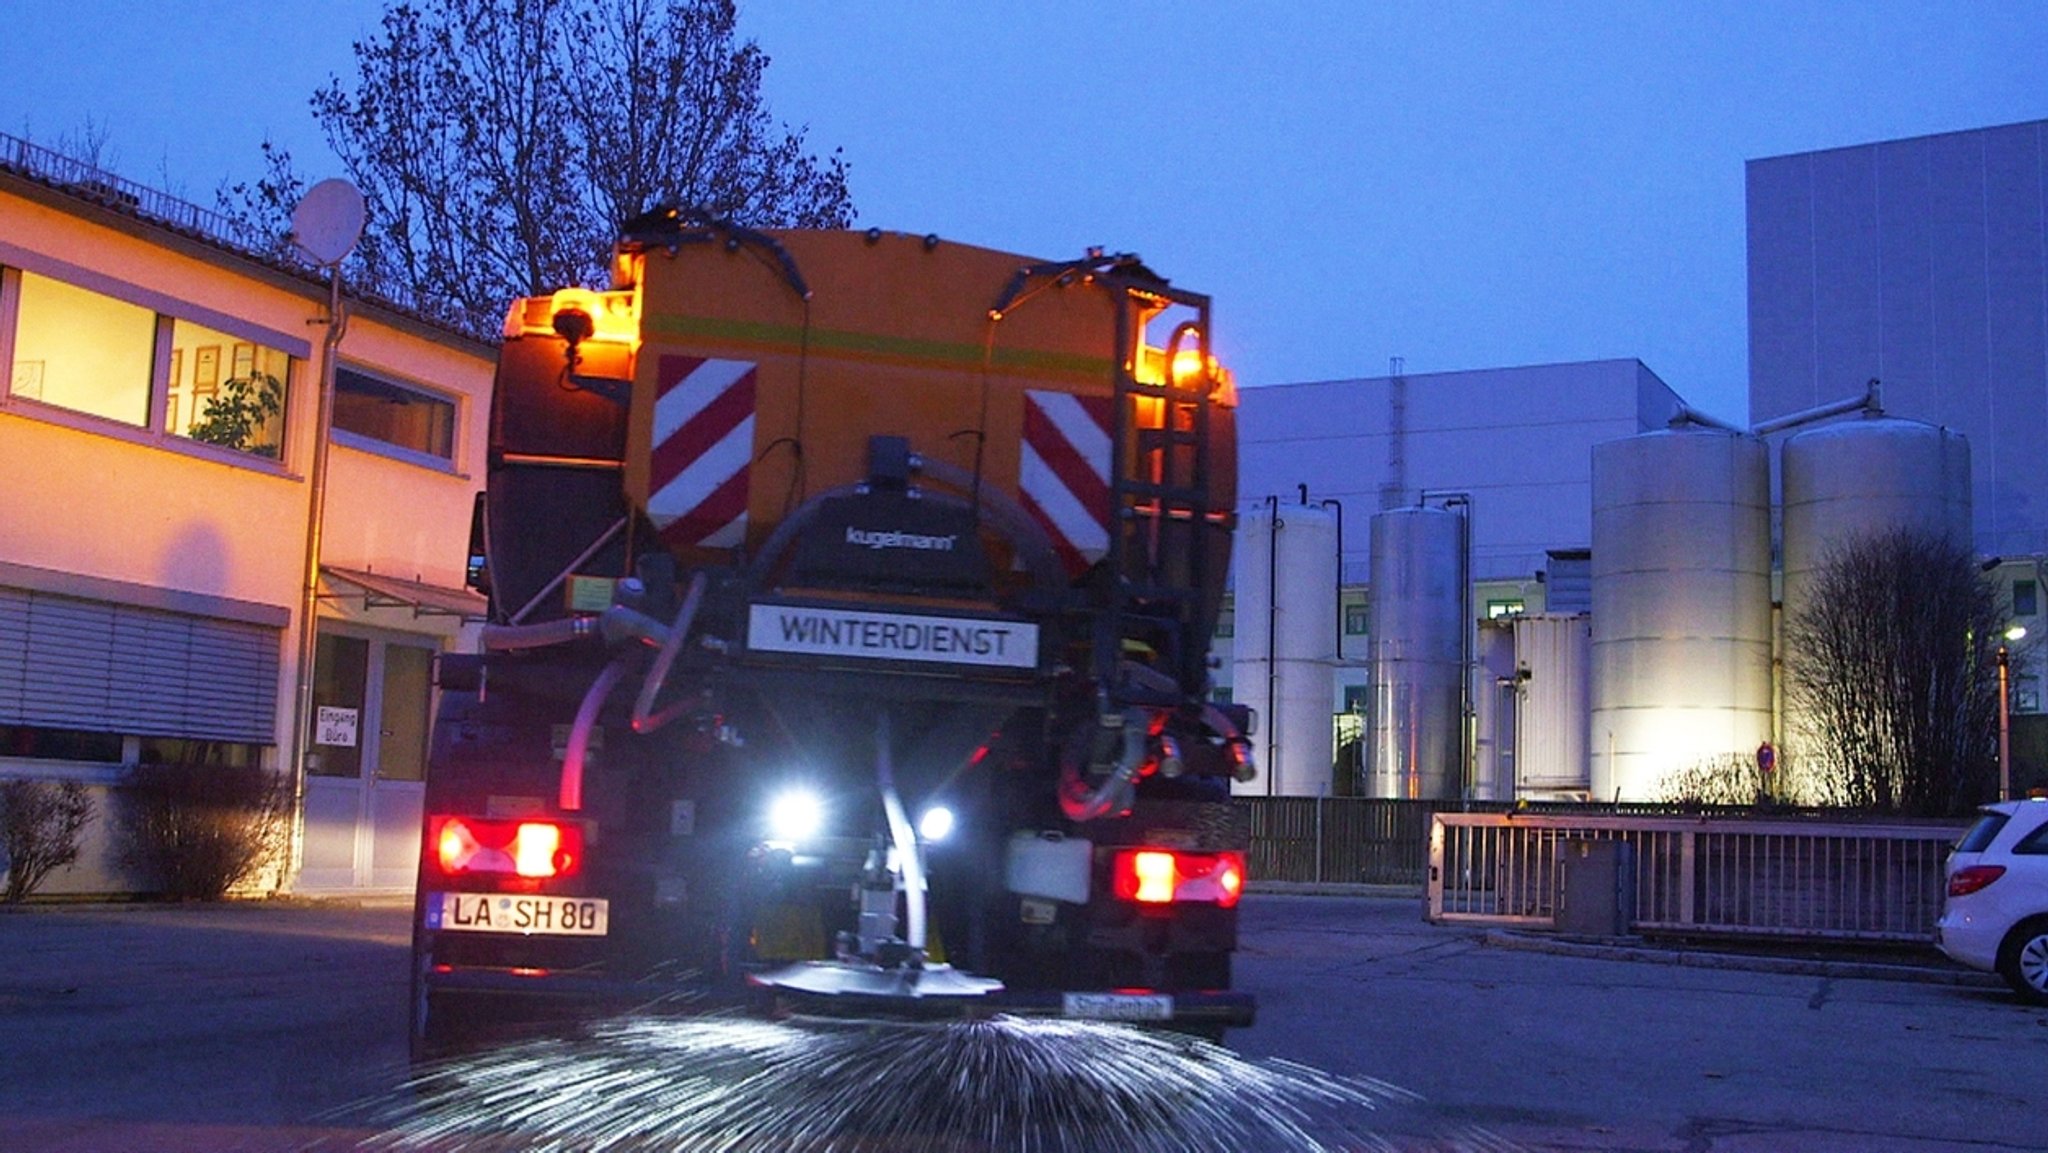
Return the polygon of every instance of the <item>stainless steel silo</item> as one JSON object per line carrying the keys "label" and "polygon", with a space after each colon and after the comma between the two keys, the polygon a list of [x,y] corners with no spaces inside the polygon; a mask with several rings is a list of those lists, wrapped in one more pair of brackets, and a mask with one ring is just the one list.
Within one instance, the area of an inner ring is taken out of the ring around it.
{"label": "stainless steel silo", "polygon": [[1768,454],[1761,438],[1715,429],[1696,428],[1648,433],[1599,444],[1593,450],[1590,778],[1596,800],[1656,800],[1671,773],[1713,757],[1750,753],[1771,734],[1772,668]]}
{"label": "stainless steel silo", "polygon": [[[1788,639],[1787,661],[1795,661],[1796,628],[1812,597],[1811,589],[1831,554],[1855,542],[1897,531],[1924,533],[1968,546],[1972,538],[1971,462],[1967,439],[1956,431],[1930,424],[1877,415],[1804,430],[1788,438],[1781,447],[1783,621]],[[1794,695],[1785,700],[1782,734],[1787,767],[1798,766],[1802,746],[1812,744],[1811,729]]]}
{"label": "stainless steel silo", "polygon": [[1256,709],[1259,719],[1253,741],[1261,772],[1258,779],[1233,787],[1238,794],[1316,796],[1331,792],[1334,757],[1335,667],[1338,645],[1338,570],[1336,513],[1321,505],[1261,501],[1242,512],[1234,552],[1234,641],[1232,683],[1233,700]]}
{"label": "stainless steel silo", "polygon": [[1384,798],[1447,799],[1459,797],[1464,788],[1463,711],[1469,574],[1464,561],[1465,520],[1461,513],[1442,508],[1416,507],[1382,511],[1371,518],[1370,571],[1370,709],[1366,775],[1367,795]]}
{"label": "stainless steel silo", "polygon": [[1925,532],[1968,546],[1972,527],[1971,468],[1968,440],[1959,433],[1940,426],[1890,417],[1867,417],[1801,431],[1782,444],[1782,540],[1783,602],[1788,622],[1802,609],[1810,580],[1832,550],[1852,541],[1897,530]]}

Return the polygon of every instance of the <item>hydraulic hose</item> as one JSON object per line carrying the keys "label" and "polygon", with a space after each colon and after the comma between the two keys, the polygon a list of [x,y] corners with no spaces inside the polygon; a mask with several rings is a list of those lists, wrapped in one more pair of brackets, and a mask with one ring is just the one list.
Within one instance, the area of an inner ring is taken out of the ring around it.
{"label": "hydraulic hose", "polygon": [[559,805],[564,811],[579,811],[582,807],[583,779],[591,733],[607,699],[626,671],[627,658],[621,656],[608,663],[586,692],[574,719],[564,757],[560,783]]}
{"label": "hydraulic hose", "polygon": [[1064,770],[1058,793],[1062,809],[1067,818],[1080,824],[1127,811],[1134,800],[1134,784],[1144,764],[1149,727],[1146,715],[1139,709],[1126,710],[1123,722],[1123,752],[1115,767],[1100,785],[1090,791],[1081,780],[1078,771],[1070,766]]}
{"label": "hydraulic hose", "polygon": [[1228,715],[1213,704],[1203,704],[1202,717],[1205,724],[1237,750],[1236,763],[1232,776],[1240,783],[1247,783],[1256,778],[1258,770],[1251,743],[1236,727]]}
{"label": "hydraulic hose", "polygon": [[636,733],[648,733],[667,723],[685,710],[688,702],[680,702],[659,713],[653,713],[653,706],[691,629],[706,586],[706,575],[700,570],[693,578],[676,619],[670,627],[653,666],[643,680],[631,719],[631,726]]}
{"label": "hydraulic hose", "polygon": [[480,631],[480,644],[485,651],[504,651],[543,647],[565,643],[594,634],[596,627],[595,619],[586,617],[570,617],[529,625],[484,625]]}

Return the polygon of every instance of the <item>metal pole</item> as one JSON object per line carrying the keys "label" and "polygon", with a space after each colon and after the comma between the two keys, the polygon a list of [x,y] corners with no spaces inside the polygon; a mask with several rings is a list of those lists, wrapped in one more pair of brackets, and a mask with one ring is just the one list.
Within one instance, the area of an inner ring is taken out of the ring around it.
{"label": "metal pole", "polygon": [[330,289],[322,356],[313,456],[309,471],[309,507],[294,682],[295,702],[293,729],[293,810],[287,877],[294,884],[302,866],[304,845],[304,804],[309,748],[308,730],[313,713],[312,672],[315,658],[321,549],[337,350],[348,324],[342,301],[339,263],[330,267]]}
{"label": "metal pole", "polygon": [[2011,796],[2010,777],[2009,647],[2002,643],[1997,650],[1999,722],[1999,801],[2009,800]]}

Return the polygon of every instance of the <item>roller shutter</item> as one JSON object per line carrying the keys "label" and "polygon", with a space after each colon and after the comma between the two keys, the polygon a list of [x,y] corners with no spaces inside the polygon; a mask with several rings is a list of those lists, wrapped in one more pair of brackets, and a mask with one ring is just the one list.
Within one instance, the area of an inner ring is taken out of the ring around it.
{"label": "roller shutter", "polygon": [[162,736],[272,744],[276,740],[274,727],[282,630],[261,625],[0,587],[0,723],[149,736]]}

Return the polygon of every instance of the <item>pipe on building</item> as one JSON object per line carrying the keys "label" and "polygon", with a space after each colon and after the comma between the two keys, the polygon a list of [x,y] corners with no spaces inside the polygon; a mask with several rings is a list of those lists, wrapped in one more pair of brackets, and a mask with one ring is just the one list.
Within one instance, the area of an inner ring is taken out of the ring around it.
{"label": "pipe on building", "polygon": [[[1826,418],[1860,411],[1871,416],[1882,416],[1884,411],[1881,401],[1881,381],[1873,377],[1867,383],[1862,395],[1843,399],[1756,423],[1747,431],[1758,436],[1764,436]],[[1730,429],[1737,432],[1745,431],[1740,429]]]}

